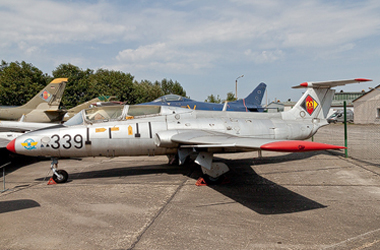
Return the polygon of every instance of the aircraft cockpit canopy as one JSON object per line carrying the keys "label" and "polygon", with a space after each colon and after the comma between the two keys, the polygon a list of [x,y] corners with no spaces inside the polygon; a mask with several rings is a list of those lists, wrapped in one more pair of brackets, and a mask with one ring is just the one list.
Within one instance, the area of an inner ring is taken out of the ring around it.
{"label": "aircraft cockpit canopy", "polygon": [[131,105],[128,110],[126,119],[130,119],[130,117],[144,116],[153,115],[159,114],[161,111],[161,106],[145,105]]}
{"label": "aircraft cockpit canopy", "polygon": [[70,126],[79,125],[85,123],[91,124],[101,122],[105,122],[110,121],[134,119],[135,117],[139,117],[152,116],[157,115],[161,113],[161,106],[145,105],[117,105],[113,106],[104,106],[94,107],[89,109],[83,110],[77,114],[63,125]]}
{"label": "aircraft cockpit canopy", "polygon": [[166,95],[161,97],[154,100],[153,102],[168,102],[179,101],[183,101],[183,97],[178,95],[172,94],[168,94],[170,95]]}
{"label": "aircraft cockpit canopy", "polygon": [[91,123],[104,121],[115,120],[120,120],[122,117],[122,115],[124,107],[123,105],[117,105],[113,106],[95,107],[94,108],[88,109],[85,110],[85,119]]}

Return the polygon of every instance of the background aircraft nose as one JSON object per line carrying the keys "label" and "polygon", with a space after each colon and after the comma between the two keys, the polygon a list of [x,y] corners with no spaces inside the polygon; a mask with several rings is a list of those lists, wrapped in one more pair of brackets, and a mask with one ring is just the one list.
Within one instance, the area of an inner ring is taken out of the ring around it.
{"label": "background aircraft nose", "polygon": [[11,152],[16,153],[15,148],[15,140],[17,139],[13,139],[12,141],[7,144],[6,149]]}

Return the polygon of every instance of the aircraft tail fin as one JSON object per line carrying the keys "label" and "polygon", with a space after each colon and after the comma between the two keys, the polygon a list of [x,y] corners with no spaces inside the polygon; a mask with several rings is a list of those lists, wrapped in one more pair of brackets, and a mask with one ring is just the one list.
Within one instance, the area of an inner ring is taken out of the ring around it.
{"label": "aircraft tail fin", "polygon": [[52,81],[43,89],[35,96],[28,102],[21,107],[33,110],[31,109],[39,109],[39,107],[42,103],[42,109],[57,110],[58,110],[63,94],[65,88],[68,80],[68,78],[57,78]]}
{"label": "aircraft tail fin", "polygon": [[331,81],[315,82],[306,82],[302,83],[298,86],[294,86],[293,88],[307,88],[307,90],[291,110],[283,112],[284,119],[318,119],[322,120],[326,119],[330,108],[335,91],[331,89],[332,87],[341,86],[352,83],[358,83],[362,82],[373,81],[369,79],[357,78],[356,79],[342,80]]}
{"label": "aircraft tail fin", "polygon": [[266,89],[266,84],[262,82],[245,98],[241,100],[238,100],[234,102],[230,102],[230,104],[239,104],[245,106],[246,108],[247,109],[251,111],[263,111],[258,109],[262,108],[261,107],[261,103]]}
{"label": "aircraft tail fin", "polygon": [[63,121],[66,121],[70,119],[76,114],[82,110],[85,109],[89,108],[92,104],[103,101],[102,98],[96,97],[86,102],[72,108],[68,110],[63,119]]}

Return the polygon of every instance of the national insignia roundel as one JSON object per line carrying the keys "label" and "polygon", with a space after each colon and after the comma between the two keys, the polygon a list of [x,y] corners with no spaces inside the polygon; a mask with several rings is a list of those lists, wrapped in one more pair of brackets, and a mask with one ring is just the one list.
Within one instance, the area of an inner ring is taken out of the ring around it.
{"label": "national insignia roundel", "polygon": [[318,106],[319,105],[314,99],[314,98],[309,95],[308,95],[302,103],[301,106],[309,115],[312,115],[315,110]]}

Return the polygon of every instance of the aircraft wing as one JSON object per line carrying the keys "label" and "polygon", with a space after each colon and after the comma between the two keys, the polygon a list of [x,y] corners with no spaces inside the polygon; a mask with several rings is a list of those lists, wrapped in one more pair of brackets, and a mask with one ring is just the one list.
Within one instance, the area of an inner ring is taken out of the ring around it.
{"label": "aircraft wing", "polygon": [[171,141],[180,144],[182,148],[210,148],[214,147],[221,148],[236,148],[258,150],[278,151],[285,152],[298,152],[322,150],[333,149],[342,149],[346,147],[308,141],[296,140],[284,140],[268,139],[240,136],[236,136],[224,133],[218,132],[199,130],[193,130],[189,131],[182,131],[184,132],[176,131],[179,132],[171,137]]}
{"label": "aircraft wing", "polygon": [[9,139],[11,140],[4,138],[0,138],[0,148],[5,148],[10,141],[14,139],[15,138]]}
{"label": "aircraft wing", "polygon": [[9,121],[0,121],[0,132],[24,132],[33,130],[40,129],[53,126],[58,124],[52,123],[41,123],[29,122]]}

